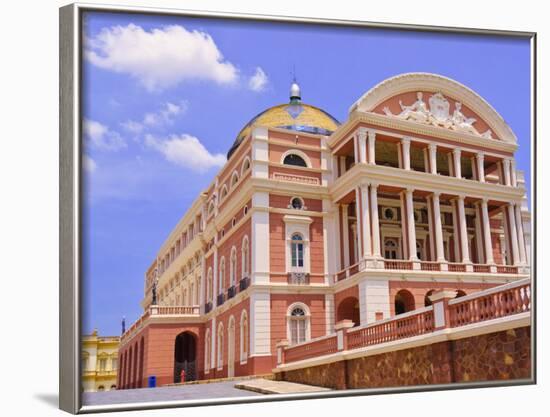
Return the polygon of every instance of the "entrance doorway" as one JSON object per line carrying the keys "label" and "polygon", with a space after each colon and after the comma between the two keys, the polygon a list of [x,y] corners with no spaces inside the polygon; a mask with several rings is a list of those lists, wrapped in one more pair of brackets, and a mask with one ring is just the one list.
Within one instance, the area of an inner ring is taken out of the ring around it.
{"label": "entrance doorway", "polygon": [[182,383],[181,376],[182,371],[185,371],[185,381],[192,381],[197,379],[196,370],[196,338],[191,332],[181,332],[176,338],[174,352],[174,383]]}

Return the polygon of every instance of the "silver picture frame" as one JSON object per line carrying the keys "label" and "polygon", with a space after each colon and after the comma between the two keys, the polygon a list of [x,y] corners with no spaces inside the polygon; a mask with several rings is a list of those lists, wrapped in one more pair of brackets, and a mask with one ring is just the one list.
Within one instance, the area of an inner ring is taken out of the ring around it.
{"label": "silver picture frame", "polygon": [[528,39],[531,45],[531,103],[532,107],[531,126],[532,163],[531,168],[532,233],[533,238],[532,259],[536,259],[536,222],[537,214],[536,177],[536,51],[537,33],[530,32],[478,29],[462,27],[444,27],[361,21],[323,19],[308,17],[276,16],[146,7],[137,7],[76,3],[59,8],[60,61],[59,70],[60,141],[59,148],[60,165],[59,202],[60,239],[59,250],[59,299],[59,408],[72,414],[99,412],[244,403],[382,394],[532,384],[536,384],[536,298],[536,261],[532,263],[531,271],[534,305],[532,309],[531,341],[532,355],[532,378],[520,380],[444,384],[373,389],[362,389],[309,394],[274,395],[259,397],[226,398],[205,400],[118,404],[95,406],[83,406],[80,389],[81,371],[80,344],[81,331],[82,267],[82,140],[82,73],[82,15],[86,12],[132,13],[247,20],[262,22],[287,22],[350,27],[395,29],[405,31],[440,32],[498,36]]}

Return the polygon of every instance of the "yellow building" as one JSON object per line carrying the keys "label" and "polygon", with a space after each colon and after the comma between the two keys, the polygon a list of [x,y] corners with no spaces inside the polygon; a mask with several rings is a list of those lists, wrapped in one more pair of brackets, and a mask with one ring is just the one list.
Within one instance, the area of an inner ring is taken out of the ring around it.
{"label": "yellow building", "polygon": [[94,391],[107,391],[116,389],[117,379],[117,362],[120,337],[115,336],[100,337],[95,329],[91,335],[84,335],[82,339],[82,371],[83,391],[87,392]]}

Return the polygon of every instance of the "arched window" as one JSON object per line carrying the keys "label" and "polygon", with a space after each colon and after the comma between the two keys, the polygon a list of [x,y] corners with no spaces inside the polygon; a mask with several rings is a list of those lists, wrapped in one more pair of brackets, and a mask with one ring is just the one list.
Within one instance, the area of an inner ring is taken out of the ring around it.
{"label": "arched window", "polygon": [[104,391],[105,389],[106,388],[102,385],[100,385],[97,390],[98,391]]}
{"label": "arched window", "polygon": [[222,294],[224,291],[224,287],[225,267],[225,258],[222,257],[222,258],[220,262],[219,276],[218,291],[219,289],[218,294]]}
{"label": "arched window", "polygon": [[385,259],[397,259],[398,257],[398,245],[396,241],[396,239],[385,239],[384,242],[384,255]]}
{"label": "arched window", "polygon": [[228,193],[228,189],[226,185],[224,185],[221,192],[221,200],[225,199],[225,197],[226,197]]}
{"label": "arched window", "polygon": [[234,286],[236,282],[237,259],[237,251],[236,247],[231,248],[230,265],[230,286]]}
{"label": "arched window", "polygon": [[207,282],[206,295],[207,301],[212,301],[213,291],[213,273],[212,268],[209,268],[207,275]]}
{"label": "arched window", "polygon": [[289,339],[291,344],[295,344],[303,342],[309,339],[309,313],[306,307],[300,304],[295,306],[291,308],[290,313],[288,317],[288,325]]}
{"label": "arched window", "polygon": [[240,329],[240,360],[242,363],[247,361],[248,355],[248,343],[249,338],[248,331],[248,322],[246,310],[243,310],[241,314]]}
{"label": "arched window", "polygon": [[241,172],[241,176],[250,169],[250,160],[247,156],[244,161],[242,165]]}
{"label": "arched window", "polygon": [[294,166],[307,167],[307,164],[305,160],[300,156],[296,154],[292,153],[293,154],[289,154],[284,158],[283,163],[285,165],[290,165]]}
{"label": "arched window", "polygon": [[210,329],[206,329],[205,342],[205,372],[208,373],[210,368],[211,348],[211,340]]}
{"label": "arched window", "polygon": [[291,200],[290,204],[290,208],[300,210],[304,208],[304,204],[302,199],[298,197],[293,197]]}
{"label": "arched window", "polygon": [[239,179],[238,173],[235,171],[232,176],[231,179],[230,185],[232,189],[237,183],[238,183]]}
{"label": "arched window", "polygon": [[223,325],[221,322],[218,328],[218,333],[217,354],[217,369],[220,370],[223,368],[223,359],[224,345],[223,347],[224,341],[224,332]]}
{"label": "arched window", "polygon": [[112,384],[114,385],[111,385],[110,390],[116,390],[116,385]]}
{"label": "arched window", "polygon": [[242,272],[242,278],[247,277],[248,277],[249,273],[248,267],[249,265],[249,241],[247,236],[246,235],[243,239],[242,246],[242,264],[241,268]]}
{"label": "arched window", "polygon": [[191,281],[189,294],[190,300],[190,305],[194,305],[196,304],[194,288],[194,283],[192,282]]}
{"label": "arched window", "polygon": [[297,268],[302,268],[304,265],[304,244],[302,234],[296,233],[292,235],[291,250],[291,266]]}

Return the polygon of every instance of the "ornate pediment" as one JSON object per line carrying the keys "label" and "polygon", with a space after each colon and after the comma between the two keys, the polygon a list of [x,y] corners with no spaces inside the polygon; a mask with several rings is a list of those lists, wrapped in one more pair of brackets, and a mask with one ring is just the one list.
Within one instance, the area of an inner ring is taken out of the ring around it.
{"label": "ornate pediment", "polygon": [[416,101],[409,105],[405,105],[401,100],[398,101],[402,111],[398,114],[393,114],[388,106],[383,108],[384,113],[388,116],[404,120],[408,120],[423,124],[431,125],[451,130],[464,132],[488,139],[492,139],[492,132],[489,128],[485,132],[481,133],[472,125],[477,121],[472,117],[468,118],[462,112],[462,103],[455,101],[455,108],[452,114],[450,112],[450,103],[441,92],[432,95],[428,101],[429,107],[424,101],[422,92],[418,92]]}

